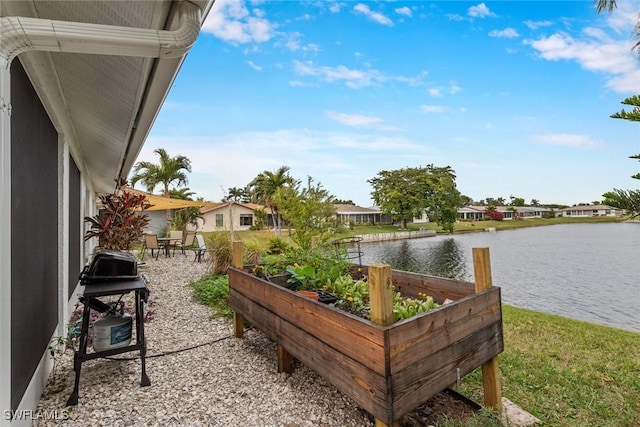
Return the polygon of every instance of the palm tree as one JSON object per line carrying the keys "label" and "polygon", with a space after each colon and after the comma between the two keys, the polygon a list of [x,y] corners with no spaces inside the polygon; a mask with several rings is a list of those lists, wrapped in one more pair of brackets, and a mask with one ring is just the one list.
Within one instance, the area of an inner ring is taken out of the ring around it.
{"label": "palm tree", "polygon": [[[187,157],[180,155],[170,157],[164,148],[159,148],[153,151],[160,157],[160,163],[156,164],[146,161],[137,162],[134,168],[134,174],[131,179],[131,184],[133,188],[137,182],[141,182],[146,188],[148,192],[152,193],[156,186],[161,184],[163,188],[163,197],[170,197],[170,192],[169,185],[174,183],[178,186],[188,184],[186,172],[191,172],[191,162]],[[168,209],[166,213],[167,227],[170,227],[171,221],[171,213]]]}
{"label": "palm tree", "polygon": [[236,187],[232,187],[228,189],[228,194],[226,198],[227,201],[234,201],[236,202],[245,200],[246,196],[245,189]]}
{"label": "palm tree", "polygon": [[255,178],[249,184],[254,201],[262,204],[268,207],[271,211],[274,224],[274,228],[278,237],[280,236],[280,215],[275,200],[275,196],[279,189],[288,186],[292,186],[297,183],[289,174],[290,167],[286,166],[282,166],[274,172],[268,171],[263,171]]}
{"label": "palm tree", "polygon": [[179,189],[177,188],[172,188],[169,193],[170,198],[183,200],[194,201],[193,196],[196,194],[187,187],[184,187]]}

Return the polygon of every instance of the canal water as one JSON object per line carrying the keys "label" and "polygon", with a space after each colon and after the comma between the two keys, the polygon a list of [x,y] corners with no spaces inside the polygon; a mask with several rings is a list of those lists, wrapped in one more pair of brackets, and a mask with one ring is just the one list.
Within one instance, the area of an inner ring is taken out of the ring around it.
{"label": "canal water", "polygon": [[363,264],[385,263],[396,269],[464,280],[473,281],[472,247],[489,247],[493,284],[500,287],[503,303],[629,330],[640,332],[640,223],[603,223],[599,224],[568,224],[465,234],[376,243],[362,243]]}

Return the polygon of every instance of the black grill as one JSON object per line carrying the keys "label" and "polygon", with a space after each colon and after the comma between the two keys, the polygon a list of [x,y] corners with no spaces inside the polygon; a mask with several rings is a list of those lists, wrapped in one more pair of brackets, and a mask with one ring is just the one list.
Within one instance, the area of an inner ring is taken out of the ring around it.
{"label": "black grill", "polygon": [[137,262],[134,255],[127,252],[103,250],[96,253],[91,263],[85,267],[80,274],[80,281],[81,285],[102,284],[106,282],[119,282],[123,281],[134,280],[138,278],[137,267]]}

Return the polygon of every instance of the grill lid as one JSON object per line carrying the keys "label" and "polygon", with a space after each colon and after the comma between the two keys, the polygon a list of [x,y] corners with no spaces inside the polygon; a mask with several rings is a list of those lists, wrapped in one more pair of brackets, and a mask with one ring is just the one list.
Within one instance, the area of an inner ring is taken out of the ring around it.
{"label": "grill lid", "polygon": [[84,285],[94,283],[102,283],[112,281],[134,280],[138,278],[137,267],[137,262],[135,258],[131,253],[119,251],[103,250],[95,254],[91,264],[85,266],[80,275],[80,282]]}

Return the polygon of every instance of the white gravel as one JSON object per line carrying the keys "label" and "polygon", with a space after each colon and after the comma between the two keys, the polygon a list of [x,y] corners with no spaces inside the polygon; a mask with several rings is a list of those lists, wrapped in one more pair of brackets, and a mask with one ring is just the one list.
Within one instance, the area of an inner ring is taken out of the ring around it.
{"label": "white gravel", "polygon": [[[147,373],[151,381],[150,387],[140,387],[140,360],[120,361],[98,359],[82,363],[78,406],[66,408],[66,402],[72,390],[74,378],[72,350],[67,350],[62,356],[37,409],[37,413],[48,415],[34,422],[35,426],[284,426],[373,426],[373,421],[357,405],[313,372],[297,362],[293,374],[277,373],[276,345],[256,329],[245,332],[245,339],[234,338],[230,320],[211,317],[210,309],[194,301],[189,283],[206,273],[207,263],[194,263],[192,256],[161,257],[157,260],[147,259],[145,271],[149,279],[150,299],[144,310],[153,312],[153,319],[144,326],[148,342]],[[162,356],[158,355],[203,343],[207,345]],[[138,352],[129,352],[114,357],[135,357]]]}

